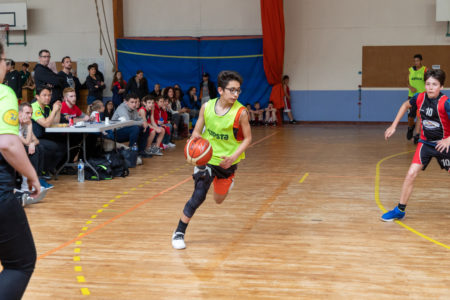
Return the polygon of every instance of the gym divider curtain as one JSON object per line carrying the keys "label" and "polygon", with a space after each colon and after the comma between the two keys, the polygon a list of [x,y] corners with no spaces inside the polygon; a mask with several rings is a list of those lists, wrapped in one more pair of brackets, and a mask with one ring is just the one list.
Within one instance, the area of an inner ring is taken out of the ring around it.
{"label": "gym divider curtain", "polygon": [[281,82],[283,71],[284,58],[285,36],[284,14],[283,9],[283,0],[260,0],[261,10],[261,16],[263,36],[263,44],[264,66],[267,80],[271,86]]}
{"label": "gym divider curtain", "polygon": [[199,93],[199,87],[202,77],[202,72],[208,72],[212,81],[217,85],[217,74],[223,70],[233,70],[239,72],[243,78],[242,93],[238,100],[243,104],[252,104],[258,101],[263,107],[268,104],[271,88],[266,79],[263,64],[263,56],[262,52],[263,42],[261,37],[221,37],[209,38],[141,38],[117,39],[118,65],[123,74],[124,79],[128,81],[131,77],[135,75],[137,70],[143,70],[149,84],[149,89],[152,90],[155,83],[160,83],[162,87],[171,86],[178,83],[185,94],[190,86],[195,86]]}

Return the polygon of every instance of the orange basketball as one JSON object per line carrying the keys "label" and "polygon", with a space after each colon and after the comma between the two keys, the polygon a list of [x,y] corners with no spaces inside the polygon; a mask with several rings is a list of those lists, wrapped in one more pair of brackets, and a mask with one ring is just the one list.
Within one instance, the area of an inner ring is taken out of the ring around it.
{"label": "orange basketball", "polygon": [[199,138],[189,139],[184,149],[184,154],[186,158],[187,162],[196,166],[206,165],[212,157],[213,152],[212,147],[208,140],[198,137]]}

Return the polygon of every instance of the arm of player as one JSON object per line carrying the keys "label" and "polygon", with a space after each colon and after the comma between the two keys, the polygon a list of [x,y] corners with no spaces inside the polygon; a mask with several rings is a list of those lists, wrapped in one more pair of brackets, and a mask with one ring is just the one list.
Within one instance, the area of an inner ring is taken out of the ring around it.
{"label": "arm of player", "polygon": [[11,166],[20,173],[27,178],[30,189],[31,191],[34,186],[34,192],[30,195],[33,197],[37,197],[40,192],[40,184],[36,172],[30,162],[24,148],[22,143],[18,137],[14,135],[2,134],[0,137],[0,151],[2,155]]}
{"label": "arm of player", "polygon": [[46,118],[43,117],[35,121],[44,128],[47,128],[54,124],[56,124],[60,122],[60,117],[61,103],[59,100],[55,102],[53,106],[53,109],[49,116]]}
{"label": "arm of player", "polygon": [[205,122],[204,117],[204,115],[205,107],[207,103],[203,104],[200,110],[198,119],[194,129],[191,136],[191,139],[199,137],[201,137]]}
{"label": "arm of player", "polygon": [[386,140],[394,134],[397,126],[401,119],[407,111],[409,109],[412,107],[409,101],[410,100],[408,100],[403,103],[398,112],[396,117],[391,126],[386,129],[385,134],[385,138]]}
{"label": "arm of player", "polygon": [[142,118],[143,122],[142,126],[143,126],[144,131],[146,130],[149,125],[147,121],[146,114],[147,113],[143,110],[142,109],[138,110],[138,115]]}
{"label": "arm of player", "polygon": [[248,148],[251,143],[252,139],[251,128],[249,122],[248,114],[246,110],[243,110],[241,114],[239,122],[242,129],[242,131],[244,138],[243,140],[235,152],[229,157],[220,157],[224,160],[220,163],[220,167],[224,168],[225,169],[229,168],[244,151]]}

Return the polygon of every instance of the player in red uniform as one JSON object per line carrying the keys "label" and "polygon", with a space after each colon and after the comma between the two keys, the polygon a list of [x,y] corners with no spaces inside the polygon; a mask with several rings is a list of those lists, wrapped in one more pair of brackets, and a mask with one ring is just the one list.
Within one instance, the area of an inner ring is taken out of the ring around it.
{"label": "player in red uniform", "polygon": [[400,120],[409,108],[416,106],[421,120],[421,134],[412,163],[405,178],[403,185],[399,205],[392,210],[382,215],[381,219],[384,221],[392,221],[396,219],[402,219],[405,215],[405,211],[408,200],[412,192],[414,181],[420,171],[425,169],[433,157],[436,158],[441,168],[449,171],[450,167],[450,155],[449,151],[450,143],[450,99],[441,93],[445,79],[445,73],[441,70],[428,70],[425,75],[425,84],[426,92],[422,93],[416,94],[410,99],[403,103],[394,121],[390,127],[385,130],[385,138],[386,140],[393,135]]}

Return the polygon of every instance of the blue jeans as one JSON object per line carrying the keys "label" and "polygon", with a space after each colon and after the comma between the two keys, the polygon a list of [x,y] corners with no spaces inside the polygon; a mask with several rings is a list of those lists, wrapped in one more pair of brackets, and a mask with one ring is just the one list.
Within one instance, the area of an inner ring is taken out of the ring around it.
{"label": "blue jeans", "polygon": [[[139,152],[144,151],[146,148],[148,136],[150,131],[148,127],[144,133],[143,128],[144,127],[135,125],[136,126],[132,126],[121,128],[116,131],[117,142],[129,142],[129,147],[131,147],[137,143]],[[112,130],[107,130],[107,138],[114,140],[114,134]]]}
{"label": "blue jeans", "polygon": [[35,267],[36,259],[36,251],[34,242],[25,212],[21,204],[15,197],[13,193],[9,192],[0,196],[0,260],[4,269],[0,274],[0,299],[21,299],[30,279]]}

